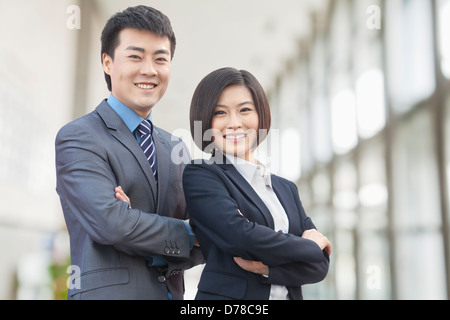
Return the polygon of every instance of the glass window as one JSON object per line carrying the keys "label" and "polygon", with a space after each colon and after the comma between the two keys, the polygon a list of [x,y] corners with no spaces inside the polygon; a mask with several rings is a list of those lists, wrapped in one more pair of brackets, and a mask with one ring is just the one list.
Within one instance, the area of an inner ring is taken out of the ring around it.
{"label": "glass window", "polygon": [[370,142],[370,144],[361,147],[359,154],[359,167],[360,179],[359,200],[362,207],[380,209],[384,216],[384,211],[386,208],[387,199],[388,195],[387,194],[385,168],[384,147],[381,138]]}
{"label": "glass window", "polygon": [[430,114],[427,109],[422,109],[415,114],[412,118],[398,127],[394,138],[393,157],[393,166],[395,194],[394,202],[395,206],[394,216],[396,225],[402,229],[423,228],[439,228],[441,222],[440,215],[437,170],[435,158],[435,151],[433,145],[432,127]]}
{"label": "glass window", "polygon": [[331,159],[332,155],[332,151],[330,137],[331,137],[329,121],[330,117],[328,102],[324,95],[324,92],[316,93],[311,102],[311,121],[312,125],[311,132],[312,136],[311,137],[312,148],[315,161],[324,163],[327,162]]}
{"label": "glass window", "polygon": [[330,50],[331,67],[335,73],[340,71],[348,72],[348,70],[352,56],[352,47],[351,43],[352,37],[352,23],[350,5],[349,1],[335,1],[336,5],[334,7],[334,12],[332,13],[330,25]]}
{"label": "glass window", "polygon": [[333,198],[335,229],[334,247],[335,257],[334,255],[335,263],[336,290],[338,299],[355,299],[357,282],[356,269],[355,242],[355,230],[357,223],[357,218],[356,211],[358,199],[356,191],[357,181],[356,169],[353,163],[346,160],[341,160],[337,164],[333,182],[334,191]]}
{"label": "glass window", "polygon": [[450,0],[439,0],[437,6],[438,24],[439,42],[440,64],[443,75],[448,79],[450,79],[450,40],[449,36],[450,30]]}
{"label": "glass window", "polygon": [[[313,199],[309,206],[303,202],[309,216],[310,216],[318,230],[330,239],[334,249],[334,239],[332,211],[330,207],[330,193],[331,191],[330,178],[327,170],[323,169],[314,174],[311,180],[311,195]],[[333,299],[334,298],[334,277],[333,277],[335,265],[334,264],[334,260],[332,261],[328,275],[322,283],[321,281],[318,285],[306,286],[305,289],[309,297],[313,297],[317,299]],[[334,259],[334,255],[330,259]]]}
{"label": "glass window", "polygon": [[[353,39],[353,55],[352,70],[355,77],[355,88],[357,115],[357,122],[358,136],[364,139],[370,138],[384,128],[385,122],[385,103],[384,80],[384,74],[382,70],[382,44],[380,35],[381,25],[377,28],[372,28],[367,26],[367,20],[374,19],[374,15],[373,10],[381,10],[379,1],[367,0],[361,0],[359,1],[353,1],[354,11],[354,18],[357,24],[365,27],[355,28],[355,35]],[[362,21],[364,17],[366,21]]]}
{"label": "glass window", "polygon": [[385,299],[390,297],[391,286],[390,285],[389,244],[387,236],[387,228],[388,224],[387,211],[387,201],[388,197],[386,183],[384,152],[384,147],[381,139],[378,139],[359,149],[359,175],[360,183],[358,195],[359,197],[359,222],[358,226],[359,242],[358,252],[360,271],[362,280],[359,287],[361,298],[366,299]]}
{"label": "glass window", "polygon": [[313,152],[314,158],[317,162],[326,162],[330,160],[332,156],[331,141],[330,141],[329,106],[326,93],[325,64],[326,66],[325,42],[323,36],[319,36],[314,42],[312,50],[310,67],[311,89],[310,111],[311,127],[311,142],[312,146],[311,151]]}
{"label": "glass window", "polygon": [[356,117],[356,107],[355,94],[353,89],[354,85],[350,75],[352,55],[352,36],[350,8],[349,1],[340,1],[336,3],[331,19],[330,26],[330,74],[328,78],[328,83],[331,114],[331,135],[332,145],[334,152],[341,154],[345,153],[357,145]]}
{"label": "glass window", "polygon": [[343,299],[347,300],[352,299],[356,299],[356,264],[354,250],[355,243],[353,234],[350,230],[342,229],[337,229],[335,235],[335,244],[333,248],[335,256],[335,267],[336,289],[337,299]]}
{"label": "glass window", "polygon": [[385,122],[385,111],[384,80],[384,76],[381,70],[377,68],[373,68],[364,72],[356,81],[356,94],[357,116],[357,121],[359,136],[362,138],[368,138],[374,135],[382,129],[384,128]]}
{"label": "glass window", "polygon": [[319,204],[325,205],[329,203],[330,198],[330,194],[331,188],[329,176],[326,171],[322,170],[315,174],[312,180],[312,186],[314,198],[314,203]]}
{"label": "glass window", "polygon": [[393,186],[394,190],[393,199],[393,216],[395,225],[396,247],[396,269],[399,299],[445,299],[445,279],[439,196],[437,171],[433,141],[431,118],[428,108],[423,108],[417,112],[409,119],[398,127],[394,136],[393,147]]}
{"label": "glass window", "polygon": [[435,84],[433,53],[433,36],[432,29],[433,23],[432,18],[431,1],[415,0],[390,0],[385,2],[387,7],[385,11],[386,15],[385,34],[386,38],[388,83],[390,96],[394,111],[400,113],[410,109],[415,104],[429,97],[434,92]]}
{"label": "glass window", "polygon": [[339,154],[342,154],[350,150],[355,147],[358,141],[356,123],[356,112],[355,93],[348,87],[338,91],[333,96],[331,103],[331,132],[333,147],[334,151]]}
{"label": "glass window", "polygon": [[[445,114],[446,112],[445,119],[445,132],[444,145],[446,146],[445,150],[446,154],[446,160],[445,158],[446,164],[447,189],[447,221],[448,223],[447,228],[447,232],[450,232],[450,96],[447,97],[446,105]],[[447,263],[450,263],[450,261],[447,261]]]}
{"label": "glass window", "polygon": [[298,128],[292,127],[285,129],[281,131],[281,147],[282,155],[280,161],[280,172],[282,176],[292,181],[295,181],[300,178],[301,173],[300,156],[300,136]]}
{"label": "glass window", "polygon": [[301,60],[296,70],[298,81],[298,88],[296,88],[296,92],[298,92],[299,100],[299,123],[298,125],[300,133],[300,154],[301,172],[308,172],[314,167],[314,156],[312,153],[313,148],[312,135],[311,133],[312,129],[310,113],[310,104],[311,98],[309,94],[310,93],[308,67],[308,60]]}
{"label": "glass window", "polygon": [[298,87],[300,82],[298,73],[295,67],[290,72],[286,73],[280,82],[279,93],[279,105],[277,110],[280,123],[280,149],[281,153],[280,162],[280,174],[284,177],[290,180],[295,181],[300,178],[301,172],[301,166],[300,149],[301,145],[299,124],[300,120],[300,98],[298,92]]}

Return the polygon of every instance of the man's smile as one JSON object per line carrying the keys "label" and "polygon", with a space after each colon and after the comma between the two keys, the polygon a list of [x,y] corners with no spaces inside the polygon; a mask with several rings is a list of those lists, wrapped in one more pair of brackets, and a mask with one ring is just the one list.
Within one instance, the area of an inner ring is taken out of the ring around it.
{"label": "man's smile", "polygon": [[157,85],[153,83],[137,83],[134,85],[138,87],[138,88],[147,90],[155,88]]}

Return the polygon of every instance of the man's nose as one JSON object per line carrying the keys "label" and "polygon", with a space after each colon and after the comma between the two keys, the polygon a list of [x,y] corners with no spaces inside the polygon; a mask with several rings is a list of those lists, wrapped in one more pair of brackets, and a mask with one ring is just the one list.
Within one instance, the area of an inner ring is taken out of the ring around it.
{"label": "man's nose", "polygon": [[153,61],[147,61],[145,62],[144,62],[141,69],[141,73],[144,75],[147,75],[152,76],[157,75],[157,71],[156,69]]}

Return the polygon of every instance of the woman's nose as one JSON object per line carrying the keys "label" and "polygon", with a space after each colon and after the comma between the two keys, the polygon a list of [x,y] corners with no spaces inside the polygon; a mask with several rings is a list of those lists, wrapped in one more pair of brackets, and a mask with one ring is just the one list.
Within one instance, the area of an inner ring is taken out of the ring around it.
{"label": "woman's nose", "polygon": [[233,129],[235,130],[242,127],[242,123],[241,119],[239,115],[234,113],[231,113],[229,118],[228,127],[229,129]]}

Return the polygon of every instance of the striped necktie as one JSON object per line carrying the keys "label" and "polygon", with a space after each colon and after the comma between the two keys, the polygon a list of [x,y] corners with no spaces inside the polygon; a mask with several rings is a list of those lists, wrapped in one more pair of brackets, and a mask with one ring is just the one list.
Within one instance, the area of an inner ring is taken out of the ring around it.
{"label": "striped necktie", "polygon": [[149,121],[145,120],[140,123],[138,127],[138,132],[140,136],[140,145],[151,167],[154,176],[157,183],[157,175],[156,156],[156,152],[155,154],[156,149],[152,137],[152,125]]}

